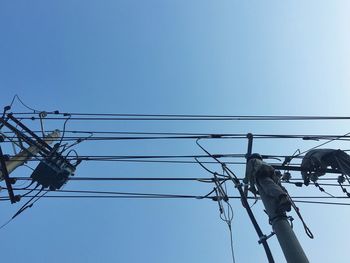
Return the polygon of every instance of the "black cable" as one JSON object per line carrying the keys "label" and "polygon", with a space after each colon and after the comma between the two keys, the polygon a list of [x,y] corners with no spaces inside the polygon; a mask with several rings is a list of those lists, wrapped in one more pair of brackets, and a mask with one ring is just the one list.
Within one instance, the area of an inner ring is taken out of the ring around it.
{"label": "black cable", "polygon": [[[198,181],[202,182],[205,181],[212,182],[213,178],[209,177],[202,177],[204,178],[198,177],[69,177],[68,180],[73,181]],[[281,184],[291,184],[295,185],[297,183],[303,183],[302,179],[291,179],[287,182],[282,181]],[[33,179],[30,177],[18,177],[11,177],[18,181],[30,181]],[[336,181],[338,178],[320,178],[319,181]],[[339,186],[338,184],[328,183],[319,183],[319,185],[332,186]],[[241,182],[244,178],[236,178]],[[228,179],[222,178],[217,179],[220,180],[226,180]],[[343,185],[345,186],[350,186],[350,185]]]}
{"label": "black cable", "polygon": [[[168,196],[136,196],[124,195],[126,196],[118,195],[64,195],[52,195],[48,196],[43,196],[43,198],[56,198],[60,199],[61,198],[65,199],[70,198],[74,199],[77,198],[77,199],[81,198],[83,199],[87,198],[108,199],[194,199],[198,200],[203,199],[212,199],[212,197],[198,198],[198,196],[192,195],[185,195],[177,196],[179,195],[172,196],[166,195]],[[350,206],[350,203],[330,202],[318,201],[300,200],[296,200],[293,202],[298,203],[313,204],[330,205]],[[7,197],[0,197],[0,201],[7,201],[10,199]],[[231,196],[228,198],[233,199],[241,199],[241,197],[239,196]],[[26,196],[23,198],[31,198],[36,196]],[[248,199],[255,199],[252,197],[248,197]],[[296,197],[291,197],[294,198]]]}
{"label": "black cable", "polygon": [[25,197],[30,197],[30,199],[15,213],[12,218],[13,219],[23,212],[25,210],[28,208],[31,208],[36,201],[35,201],[31,204],[29,204],[31,201],[38,197],[43,190],[44,188],[42,187],[34,196],[26,195],[22,196]]}
{"label": "black cable", "polygon": [[[90,133],[90,135],[86,137],[82,138],[81,137],[76,139],[76,142],[72,143],[72,144],[67,146],[64,150],[68,150],[68,149],[73,147],[78,144],[82,142],[90,139],[93,135],[93,133]],[[64,137],[60,138],[63,139],[63,138]]]}
{"label": "black cable", "polygon": [[[323,186],[330,186],[339,187],[339,184],[327,183],[317,183],[318,185]],[[302,184],[303,186],[304,182],[303,181],[297,182],[296,183],[292,182],[283,182],[283,181],[280,183],[285,184],[290,184],[299,186],[299,184]],[[342,186],[345,186],[349,187],[350,185],[350,184],[342,184]],[[315,183],[311,182],[308,184],[312,185]]]}
{"label": "black cable", "polygon": [[338,139],[349,135],[350,133],[350,132],[349,132],[345,134],[336,138],[332,139],[329,140],[325,142],[315,146],[307,150],[300,153],[299,155],[301,155],[310,151],[314,149],[318,148],[334,141]]}
{"label": "black cable", "polygon": [[202,168],[216,177],[216,175],[222,176],[223,177],[227,177],[223,174],[219,174],[215,172],[212,171],[206,167],[203,163],[198,160],[198,158],[194,158],[195,160]]}
{"label": "black cable", "polygon": [[[172,194],[146,193],[125,192],[109,191],[84,190],[62,190],[58,189],[58,190],[51,191],[49,192],[62,193],[74,193],[81,194],[79,193],[90,194],[98,194],[121,195],[129,195],[152,196],[164,196],[177,197],[182,198],[180,197],[188,198],[190,197],[198,199],[203,199],[207,198],[211,199],[214,197],[210,196],[214,191],[214,190],[211,191],[207,194],[203,196],[193,195]],[[332,196],[334,197],[328,196],[293,196],[290,198],[295,199],[348,199],[348,197],[344,196]],[[31,189],[19,188],[13,188],[13,190],[20,191],[30,190],[31,191],[23,195],[22,194],[22,198],[30,195],[28,194],[34,191],[43,191],[39,189],[36,187]],[[227,196],[229,200],[230,199],[234,199],[241,198],[238,196]],[[260,200],[260,198],[250,197],[247,198],[249,199],[256,200]],[[221,182],[221,185],[225,183],[227,180],[226,178],[225,180]],[[7,189],[5,186],[3,189]]]}
{"label": "black cable", "polygon": [[[0,230],[9,224],[11,221],[25,210],[32,207],[36,201],[38,201],[41,197],[45,196],[43,195],[38,199],[37,199],[32,203],[29,206],[28,204],[34,199],[42,192],[43,188],[42,189],[38,191],[38,193],[33,196],[25,195],[21,196],[31,198],[13,215],[7,222],[0,226]],[[29,193],[36,189],[37,188],[35,188],[30,191],[29,192]],[[7,200],[5,199],[0,199],[1,200]]]}
{"label": "black cable", "polygon": [[[38,184],[34,187],[36,188],[29,189],[29,191],[22,195],[21,194],[21,198],[27,196],[34,191],[36,191],[38,186],[40,185]],[[27,187],[27,188],[12,188],[15,190],[20,190],[18,191],[23,190],[28,190],[28,187],[30,187],[30,186],[33,182],[32,180],[32,183],[28,186]]]}
{"label": "black cable", "polygon": [[[83,161],[96,162],[114,162],[131,163],[129,162],[136,163],[159,163],[170,164],[168,163],[175,164],[197,164],[197,162],[193,161],[181,160],[183,161],[177,160],[146,160],[138,159],[136,160],[130,159],[89,159]],[[225,162],[228,164],[237,165],[242,165],[246,163],[241,162]],[[29,160],[26,162],[33,162],[40,161],[44,158],[39,157],[34,160]],[[201,161],[202,164],[213,164],[217,162],[209,161]],[[75,159],[69,159],[68,157],[67,161],[79,160],[79,158]],[[14,162],[17,159],[13,159]]]}
{"label": "black cable", "polygon": [[310,204],[316,204],[331,205],[349,206],[350,204],[350,203],[343,203],[331,202],[315,201],[307,201],[301,200],[297,200],[293,202],[303,203]]}
{"label": "black cable", "polygon": [[[246,120],[285,120],[289,121],[302,120],[349,120],[350,116],[321,116],[285,115],[226,115],[211,115],[177,114],[130,114],[108,113],[76,113],[70,112],[60,113],[56,111],[47,114],[61,115],[65,116],[69,115],[76,116],[84,116],[88,119],[94,119],[96,118],[86,116],[104,117],[108,117],[111,119],[116,118],[113,119],[119,119],[116,117],[124,117],[120,119],[124,119],[132,117],[137,117],[140,119],[163,120],[227,120],[239,120],[237,121]],[[31,115],[31,113],[22,112],[17,112],[16,115]]]}
{"label": "black cable", "polygon": [[[226,135],[191,135],[161,136],[152,136],[97,136],[92,137],[92,136],[87,137],[75,136],[67,136],[61,141],[72,141],[85,138],[84,140],[95,141],[105,141],[116,140],[114,141],[123,140],[157,140],[168,139],[166,140],[175,139],[243,139],[247,136],[242,135],[238,136]],[[262,136],[256,138],[258,139],[281,139],[281,137],[276,135],[272,136]],[[301,137],[291,136],[286,136],[282,139],[302,139]],[[335,139],[333,140],[338,140],[349,141],[350,137],[343,138]],[[328,137],[324,138],[322,137],[317,140],[327,140],[334,137]],[[14,134],[9,132],[8,132],[5,134]],[[28,136],[30,139],[34,137]],[[92,131],[91,134],[95,134]]]}
{"label": "black cable", "polygon": [[[86,160],[108,160],[135,159],[165,159],[184,158],[209,158],[208,156],[204,155],[81,155],[80,154],[79,159]],[[212,154],[217,158],[244,158],[244,154]],[[9,155],[9,157],[15,157],[17,156]],[[70,158],[70,160],[74,160],[74,158]]]}
{"label": "black cable", "polygon": [[300,212],[300,209],[295,205],[294,201],[287,191],[286,192],[286,193],[289,199],[294,210],[301,221],[303,225],[304,229],[305,232],[310,239],[313,239],[314,237],[313,233],[311,231],[304,220]]}
{"label": "black cable", "polygon": [[[231,254],[233,263],[235,263],[235,256],[233,242],[232,226],[233,216],[234,215],[232,206],[229,202],[228,193],[227,195],[226,179],[219,184],[216,183],[218,189],[221,189],[223,192],[223,196],[217,196],[217,197],[219,204],[222,200],[226,203],[227,207],[227,213],[226,215],[226,211],[223,206],[219,206],[222,207],[222,211],[220,208],[220,217],[227,225],[229,230]],[[215,180],[219,179],[214,172],[214,176]],[[224,174],[224,168],[223,170],[223,176],[227,177]],[[224,188],[222,188],[222,185],[224,185]],[[215,192],[218,193],[218,191]]]}
{"label": "black cable", "polygon": [[[197,195],[187,195],[173,194],[153,193],[146,193],[130,192],[126,192],[106,191],[84,190],[62,190],[58,189],[60,190],[50,191],[51,192],[62,193],[66,193],[87,194],[98,194],[111,195],[138,196],[160,197],[179,198],[195,198],[195,199],[212,198],[207,195],[203,196]],[[31,189],[31,193],[33,191],[42,191],[39,189]],[[21,197],[29,196],[26,194]],[[20,190],[22,189],[18,189],[14,188],[14,190]]]}
{"label": "black cable", "polygon": [[[34,109],[26,105],[20,98],[16,93],[12,100],[9,106],[10,106],[10,109],[14,103],[15,99],[16,99],[26,108],[32,111],[33,111],[33,113],[41,112],[41,111]],[[28,114],[33,114],[31,113],[25,113]]]}
{"label": "black cable", "polygon": [[[124,131],[106,131],[88,130],[90,131],[82,130],[66,130],[66,133],[71,133],[75,134],[79,133],[108,134],[133,135],[156,135],[163,138],[165,136],[177,138],[176,136],[188,138],[212,138],[219,139],[222,137],[237,138],[241,139],[246,138],[246,134],[238,133],[202,133],[168,132],[146,132]],[[318,135],[306,134],[296,134],[292,135],[284,134],[254,134],[254,139],[289,139],[319,140],[322,139],[326,140],[333,139],[337,140],[343,138],[349,139],[350,136],[338,135],[324,135],[316,134]],[[75,138],[80,138],[76,136],[69,137],[73,139]],[[33,131],[36,133],[40,133],[42,131]],[[14,133],[9,131],[4,133]],[[47,132],[53,132],[52,130]],[[120,138],[119,136],[115,138]]]}
{"label": "black cable", "polygon": [[[192,117],[181,118],[179,117],[155,117],[157,118],[151,117],[72,117],[71,120],[74,121],[313,121],[348,120],[350,119],[350,117],[339,117],[331,116],[329,117],[313,117],[297,118],[299,117],[291,118],[270,118],[248,117],[220,117],[216,118],[206,117],[208,118]],[[46,120],[64,120],[67,118],[61,117],[47,117]],[[39,118],[34,116],[28,117],[21,117],[22,119],[27,120],[36,120]]]}
{"label": "black cable", "polygon": [[[202,177],[204,178],[198,177],[69,177],[68,180],[73,181],[197,181],[201,182],[206,181],[212,182],[213,178],[207,177]],[[13,179],[18,180],[22,180],[27,181],[33,179],[30,177],[12,177]],[[223,178],[218,180],[228,180]]]}
{"label": "black cable", "polygon": [[[299,154],[295,155],[289,157],[289,161],[290,161],[295,158],[299,157],[304,154],[310,151],[318,148],[332,142],[341,139],[339,138],[347,137],[350,133],[350,132],[347,133],[341,136],[339,136],[335,138],[330,139],[325,142],[322,143],[308,149],[302,152],[298,149],[299,150]],[[286,167],[288,167],[287,165]]]}
{"label": "black cable", "polygon": [[[196,199],[200,200],[201,199],[205,199],[201,196],[187,195],[155,195],[149,194],[145,195],[141,194],[139,195],[54,195],[44,196],[44,198],[92,198],[96,198],[100,199],[103,198],[110,199],[108,198],[115,199],[113,198],[120,199],[138,199],[142,198],[147,199]],[[25,198],[32,198],[37,196],[35,196],[29,195],[24,197]],[[9,199],[6,197],[0,199],[0,200],[4,201]],[[211,199],[209,196],[207,199]]]}
{"label": "black cable", "polygon": [[[70,121],[71,117],[71,114],[70,116],[69,114],[67,119],[66,117],[63,125],[63,130],[61,138],[59,142],[59,145],[63,144],[62,143],[62,141],[65,136],[66,125],[69,119]],[[65,149],[65,148],[64,146],[61,152],[62,155],[62,153]]]}

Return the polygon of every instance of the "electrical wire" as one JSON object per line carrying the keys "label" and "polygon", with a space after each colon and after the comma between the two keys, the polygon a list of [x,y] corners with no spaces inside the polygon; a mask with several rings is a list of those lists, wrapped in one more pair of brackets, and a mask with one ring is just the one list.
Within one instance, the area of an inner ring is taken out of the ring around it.
{"label": "electrical wire", "polygon": [[[9,106],[11,108],[13,105],[16,99],[20,102],[20,104],[26,108],[32,111],[33,111],[33,113],[42,112],[41,111],[34,109],[26,105],[22,100],[17,94],[15,94]],[[29,113],[29,114],[33,114],[31,113]]]}
{"label": "electrical wire", "polygon": [[[322,116],[284,115],[220,115],[211,115],[177,114],[149,114],[109,113],[77,113],[69,112],[61,113],[57,111],[55,112],[48,113],[49,115],[64,116],[70,115],[73,116],[80,116],[73,119],[101,120],[116,120],[120,119],[125,120],[234,120],[238,121],[247,120],[264,120],[262,121],[271,120],[285,121],[308,120],[349,120],[350,116]],[[33,113],[21,112],[16,112],[15,115],[30,115]],[[60,117],[54,117],[50,119],[60,119]]]}
{"label": "electrical wire", "polygon": [[[122,196],[124,195],[47,195],[42,197],[43,198],[56,199],[54,198],[61,199],[195,199],[199,200],[204,199],[212,199],[211,197],[203,198],[199,196],[193,195],[180,195],[182,196],[177,195],[153,196],[144,196],[140,195],[138,196],[128,195]],[[331,205],[350,206],[350,203],[336,202],[315,201],[305,200],[294,200],[295,203],[316,204],[325,205]],[[242,197],[238,196],[231,196],[228,198],[238,200]],[[7,201],[10,199],[7,197],[0,197],[0,201]],[[35,195],[28,195],[23,198],[30,198],[35,197]],[[249,199],[253,199],[250,196]]]}
{"label": "electrical wire", "polygon": [[[166,138],[168,137],[176,139],[187,138],[208,138],[219,139],[227,137],[231,139],[233,138],[244,139],[246,138],[246,134],[240,133],[209,133],[169,132],[147,132],[125,131],[114,131],[92,130],[66,130],[65,132],[69,134],[82,134],[87,133],[91,134],[122,135],[147,135],[149,136],[144,136],[130,137],[130,139],[136,138],[137,139],[140,137],[140,139],[144,138],[155,138],[153,139],[162,138]],[[315,140],[322,140],[336,139],[336,140],[344,138],[349,140],[350,136],[348,135],[332,135],[310,134],[254,134],[254,139],[292,139]],[[81,137],[77,136],[68,136],[68,138],[75,139]],[[32,131],[36,133],[41,133],[40,129],[39,131]],[[115,137],[116,139],[120,138],[122,139],[127,137]],[[107,138],[115,138],[110,136],[104,136]],[[99,136],[100,140],[105,137]],[[4,133],[14,133],[9,131]],[[53,132],[52,130],[47,132]],[[62,132],[62,130],[59,131]]]}
{"label": "electrical wire", "polygon": [[257,222],[253,213],[252,212],[246,197],[244,194],[241,184],[238,179],[238,178],[226,165],[226,164],[221,162],[218,158],[214,156],[209,152],[201,145],[199,143],[199,138],[198,140],[197,138],[196,143],[207,155],[211,157],[220,164],[232,181],[238,190],[240,194],[242,203],[244,208],[245,208],[252,223],[259,237],[262,242],[266,255],[268,259],[269,263],[274,263],[274,260],[270,249],[267,243],[266,239],[262,239],[264,236]]}
{"label": "electrical wire", "polygon": [[[66,117],[63,125],[63,130],[61,138],[58,144],[61,145],[63,140],[65,136],[66,125],[69,120],[71,119],[71,114],[70,116],[69,114],[67,119]],[[61,155],[63,151],[64,153],[65,148],[64,146],[61,152]]]}

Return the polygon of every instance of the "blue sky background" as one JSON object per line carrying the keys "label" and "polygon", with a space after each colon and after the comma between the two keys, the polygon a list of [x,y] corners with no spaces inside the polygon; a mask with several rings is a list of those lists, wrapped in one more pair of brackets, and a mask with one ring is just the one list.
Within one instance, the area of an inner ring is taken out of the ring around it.
{"label": "blue sky background", "polygon": [[[8,105],[14,95],[18,94],[29,105],[38,109],[74,112],[169,114],[292,115],[349,115],[348,105],[350,76],[350,21],[348,1],[235,1],[183,0],[63,1],[0,1],[0,68],[1,106]],[[150,262],[154,263],[191,262],[231,262],[228,231],[227,227],[219,218],[217,204],[210,201],[187,200],[52,200],[43,199],[0,232],[3,262]],[[68,122],[69,129],[104,129],[117,131],[263,133],[327,133],[344,134],[350,130],[348,122],[337,122],[130,122],[96,123]],[[308,240],[299,221],[295,219],[295,230],[311,262],[347,262],[347,219],[350,214],[349,208],[299,204],[305,219],[316,236],[314,240]],[[100,163],[82,163],[75,176],[208,176],[200,167],[191,165]],[[201,154],[194,141],[176,142],[148,142],[83,143],[75,149],[81,154]],[[257,244],[257,237],[240,202],[232,201],[235,214],[233,225],[233,237],[237,262],[266,262],[262,247]],[[160,183],[134,184],[126,183],[100,184],[69,182],[65,189],[99,189],[119,191],[149,191],[204,194],[213,186],[183,183],[169,184]],[[254,150],[264,153],[291,154],[298,148],[305,151],[316,142],[294,141],[263,141],[256,144]],[[246,141],[225,141],[204,142],[212,152],[245,153]],[[5,222],[19,207],[0,202],[0,221]],[[254,206],[254,211],[265,233],[271,230],[261,206]],[[285,262],[277,242],[274,237],[270,243],[276,262]],[[307,188],[298,189],[290,188],[292,194],[320,193]],[[45,127],[62,128],[63,122],[48,122]],[[15,173],[26,177],[31,170],[21,169]],[[239,176],[244,173],[243,167],[233,167]],[[24,111],[18,103],[13,106],[13,111]],[[27,122],[29,127],[39,129],[38,123]],[[350,148],[344,143],[333,147]]]}

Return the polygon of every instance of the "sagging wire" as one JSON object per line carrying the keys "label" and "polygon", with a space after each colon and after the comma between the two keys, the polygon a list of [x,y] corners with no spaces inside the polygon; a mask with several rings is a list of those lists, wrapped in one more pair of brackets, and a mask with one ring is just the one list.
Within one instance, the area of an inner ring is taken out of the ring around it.
{"label": "sagging wire", "polygon": [[[309,238],[313,239],[314,237],[313,233],[311,231],[306,224],[301,214],[299,209],[289,194],[288,191],[285,191],[291,203],[291,205],[295,211],[302,223],[304,228],[305,232]],[[293,184],[301,188],[304,183],[300,183],[296,182],[297,183],[292,183],[289,181],[291,178],[291,174],[290,176],[289,170],[285,170],[283,174],[280,178],[281,183],[282,181]],[[283,162],[282,166],[288,166],[293,158],[294,158],[306,152],[301,152],[298,148],[290,157],[286,157],[284,162]],[[314,182],[314,184],[320,191],[325,193],[329,195],[330,196],[334,197],[334,196],[324,190],[318,183]],[[290,223],[292,228],[293,226],[292,220],[293,221],[292,217],[289,217]]]}
{"label": "sagging wire", "polygon": [[[213,176],[214,177],[210,180],[204,180],[206,181],[201,180],[197,180],[200,182],[212,183],[214,182],[217,186],[217,187],[221,188],[221,185],[225,183],[229,178],[223,174],[219,174],[215,172],[212,171],[205,166],[204,166],[202,162],[201,162],[196,158],[194,158],[197,163],[204,169],[208,172],[212,174]],[[217,189],[215,186],[212,191],[209,192],[209,193],[202,197],[202,199],[205,198],[209,197],[211,194],[217,191]],[[216,177],[219,176],[225,177],[225,179],[220,180]],[[214,201],[217,201],[215,196],[211,199]]]}
{"label": "sagging wire", "polygon": [[[233,215],[233,209],[230,203],[229,202],[229,198],[227,194],[226,180],[220,180],[217,176],[221,176],[225,178],[230,178],[224,174],[224,168],[222,174],[218,174],[218,173],[212,171],[205,166],[196,158],[194,158],[197,163],[205,170],[213,175],[213,179],[212,181],[217,186],[213,188],[213,190],[203,197],[203,198],[207,197],[213,193],[215,193],[215,197],[212,198],[213,201],[217,201],[218,205],[219,205],[220,219],[226,223],[229,229],[230,239],[230,245],[232,258],[232,262],[235,263],[235,257],[233,241],[232,227]],[[227,214],[222,202],[223,200],[227,205]],[[224,188],[221,186],[224,185]]]}
{"label": "sagging wire", "polygon": [[[44,117],[40,115],[42,114],[45,118],[48,114],[56,114],[54,115],[62,114],[57,110],[48,112],[32,108],[33,107],[30,107],[26,104],[23,101],[19,96],[18,94],[15,94],[10,104],[11,105],[9,105],[5,107],[6,111],[10,110],[12,107],[16,99],[20,102],[20,104],[29,110],[31,110],[33,114],[39,113],[39,118]],[[23,114],[27,114],[29,113],[25,113]],[[34,120],[33,118],[30,119]],[[65,116],[64,113],[63,115]],[[4,118],[4,115],[3,116]]]}
{"label": "sagging wire", "polygon": [[[229,202],[229,198],[227,194],[227,190],[226,186],[225,181],[224,181],[220,183],[216,174],[213,180],[216,186],[211,193],[215,192],[215,197],[212,198],[213,201],[217,201],[219,208],[220,215],[220,219],[226,223],[229,229],[230,237],[230,243],[232,259],[233,263],[235,263],[234,249],[233,242],[232,229],[233,213],[233,209],[230,203]],[[224,201],[227,205],[227,213],[222,202]],[[222,184],[224,184],[225,188],[226,189],[223,189]]]}
{"label": "sagging wire", "polygon": [[[31,181],[27,186],[20,188],[20,190],[25,190],[29,188],[34,182],[35,181]],[[25,180],[24,182],[18,185],[15,186],[20,187],[26,184]],[[27,165],[24,164],[22,165],[34,171],[34,169]],[[17,184],[17,182],[19,180],[14,179]]]}
{"label": "sagging wire", "polygon": [[79,138],[76,140],[77,141],[68,146],[64,149],[65,151],[82,142],[87,140],[92,137],[93,137],[94,133],[92,132],[91,131],[90,135],[83,138]]}
{"label": "sagging wire", "polygon": [[61,145],[65,135],[66,129],[66,125],[69,120],[70,120],[71,116],[72,115],[66,115],[69,117],[65,119],[63,126],[62,135],[60,140],[58,144],[59,145],[63,148],[62,149],[60,153],[61,155],[66,149],[66,145],[68,144],[62,145]]}
{"label": "sagging wire", "polygon": [[34,112],[32,113],[36,113],[41,112],[41,111],[34,109],[26,105],[17,94],[15,94],[9,106],[11,108],[13,105],[16,99],[26,108],[32,111]]}
{"label": "sagging wire", "polygon": [[241,199],[243,206],[246,210],[253,225],[264,248],[266,255],[268,259],[269,263],[274,263],[274,260],[270,249],[267,243],[267,240],[264,238],[265,236],[262,232],[253,214],[246,197],[242,188],[242,186],[237,176],[227,167],[225,163],[222,162],[216,157],[211,154],[201,145],[199,143],[200,138],[196,139],[196,143],[209,157],[213,158],[216,162],[220,164],[236,187],[240,193]]}
{"label": "sagging wire", "polygon": [[217,175],[228,178],[229,177],[223,174],[225,173],[219,174],[216,172],[214,172],[207,168],[203,163],[204,162],[199,161],[197,157],[194,158],[197,163],[205,170],[215,176]]}
{"label": "sagging wire", "polygon": [[[29,191],[22,195],[20,196],[23,197],[27,196],[34,191],[36,191],[39,186],[38,182],[37,185],[33,188],[29,190]],[[27,187],[19,189],[17,190],[25,190],[29,188],[34,182],[33,180]]]}
{"label": "sagging wire", "polygon": [[[235,263],[235,257],[233,240],[232,225],[233,218],[234,214],[233,209],[230,203],[229,202],[229,198],[227,192],[227,188],[226,181],[223,182],[224,188],[223,190],[225,195],[224,194],[225,199],[227,196],[227,200],[223,199],[227,205],[227,216],[225,210],[226,209],[223,209],[223,213],[220,214],[220,218],[226,223],[229,229],[230,238],[230,242],[231,252],[233,263]],[[223,175],[225,172],[224,167],[223,169]],[[223,214],[224,218],[222,216]]]}
{"label": "sagging wire", "polygon": [[310,151],[318,148],[332,142],[344,137],[348,136],[349,134],[350,136],[350,132],[347,133],[341,136],[339,136],[335,138],[329,140],[325,142],[315,146],[311,148],[300,153],[299,155],[301,155]]}
{"label": "sagging wire", "polygon": [[313,233],[311,231],[305,222],[300,212],[300,209],[298,208],[293,200],[287,191],[286,192],[286,193],[290,201],[292,206],[302,223],[304,228],[305,232],[310,239],[313,239],[314,237]]}
{"label": "sagging wire", "polygon": [[[44,187],[42,187],[39,191],[26,202],[7,222],[0,226],[0,230],[4,228],[6,226],[12,221],[19,215],[27,209],[32,207],[37,201],[46,195],[49,191],[50,190],[48,190],[40,196],[39,196],[44,189]],[[38,185],[35,188],[30,190],[30,191],[23,195],[23,197],[27,196],[30,193],[36,189]]]}

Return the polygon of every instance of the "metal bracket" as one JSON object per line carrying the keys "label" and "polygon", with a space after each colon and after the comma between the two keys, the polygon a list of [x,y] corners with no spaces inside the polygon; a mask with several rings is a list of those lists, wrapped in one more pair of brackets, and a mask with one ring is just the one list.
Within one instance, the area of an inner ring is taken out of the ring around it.
{"label": "metal bracket", "polygon": [[[252,133],[248,133],[247,136],[248,142],[246,158],[246,168],[244,169],[247,169],[248,158],[250,157],[252,153],[253,141],[253,135]],[[245,197],[249,196],[248,195],[248,190],[249,186],[248,185],[244,185],[244,191],[243,189]]]}
{"label": "metal bracket", "polygon": [[18,201],[19,201],[17,197],[15,196],[13,191],[11,179],[10,179],[6,165],[6,159],[4,155],[3,154],[1,146],[0,147],[0,161],[2,174],[5,181],[9,196],[10,200],[12,204],[17,202]]}
{"label": "metal bracket", "polygon": [[259,245],[260,244],[264,241],[268,240],[269,238],[275,235],[275,232],[271,232],[269,235],[265,235],[261,236],[259,240],[258,241]]}

